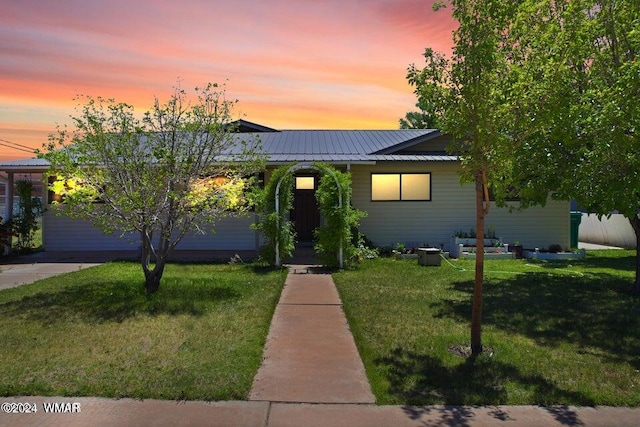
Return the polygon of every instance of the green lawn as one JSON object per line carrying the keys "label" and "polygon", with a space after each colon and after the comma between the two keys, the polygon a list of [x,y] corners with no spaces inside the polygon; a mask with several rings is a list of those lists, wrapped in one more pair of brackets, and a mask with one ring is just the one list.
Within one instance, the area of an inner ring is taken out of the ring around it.
{"label": "green lawn", "polygon": [[484,354],[474,360],[465,356],[469,342],[474,260],[459,260],[437,267],[419,267],[416,262],[379,259],[365,262],[360,269],[335,273],[334,278],[378,404],[552,404],[640,406],[640,299],[630,296],[634,275],[634,251],[592,251],[581,261],[531,263],[525,260],[487,261],[486,266],[483,329]]}
{"label": "green lawn", "polygon": [[275,271],[253,265],[168,264],[158,293],[148,296],[143,289],[143,276],[139,263],[115,262],[0,292],[0,395],[52,395],[219,400],[246,399],[259,365],[271,318],[285,279],[286,270]]}

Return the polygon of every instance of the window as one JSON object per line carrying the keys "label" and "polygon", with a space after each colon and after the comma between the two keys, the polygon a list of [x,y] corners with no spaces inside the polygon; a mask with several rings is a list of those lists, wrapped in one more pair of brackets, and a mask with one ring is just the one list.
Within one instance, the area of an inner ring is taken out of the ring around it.
{"label": "window", "polygon": [[295,186],[296,190],[314,190],[315,188],[315,177],[311,176],[296,176],[295,179]]}
{"label": "window", "polygon": [[431,173],[371,173],[371,201],[431,201]]}

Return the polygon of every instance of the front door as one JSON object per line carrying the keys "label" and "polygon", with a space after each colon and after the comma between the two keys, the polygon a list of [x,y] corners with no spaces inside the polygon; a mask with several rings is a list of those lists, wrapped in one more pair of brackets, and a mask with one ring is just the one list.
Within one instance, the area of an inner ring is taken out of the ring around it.
{"label": "front door", "polygon": [[291,212],[291,219],[293,222],[298,242],[305,243],[309,243],[313,241],[313,232],[320,224],[320,215],[315,195],[318,179],[317,175],[305,174],[295,175],[295,184],[293,210]]}

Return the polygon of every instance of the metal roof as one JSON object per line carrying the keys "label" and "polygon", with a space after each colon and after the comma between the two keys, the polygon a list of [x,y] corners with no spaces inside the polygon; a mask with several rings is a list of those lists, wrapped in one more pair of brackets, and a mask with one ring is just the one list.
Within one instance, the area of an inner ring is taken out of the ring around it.
{"label": "metal roof", "polygon": [[36,158],[30,158],[26,159],[22,159],[4,162],[0,162],[0,170],[4,170],[8,171],[13,170],[17,170],[44,169],[48,168],[49,162],[44,159]]}
{"label": "metal roof", "polygon": [[440,135],[437,130],[428,130],[287,130],[270,133],[254,133],[249,135],[257,137],[262,141],[263,148],[267,154],[285,154],[292,155],[303,154],[336,155],[366,155],[373,154],[379,151],[391,149],[396,146],[403,145],[410,141],[420,142],[435,134]]}
{"label": "metal roof", "polygon": [[278,163],[310,161],[319,161],[339,163],[394,161],[424,161],[437,162],[458,160],[457,156],[449,156],[442,153],[415,153],[399,154],[400,151],[413,145],[428,141],[442,135],[439,131],[432,129],[424,130],[286,130],[275,133],[255,133],[250,135],[261,140],[263,150],[267,155],[270,162]]}
{"label": "metal roof", "polygon": [[[260,141],[262,151],[266,154],[268,163],[280,163],[321,161],[333,163],[371,163],[387,161],[432,162],[457,161],[458,157],[436,152],[401,152],[405,149],[420,143],[425,143],[442,135],[438,130],[426,129],[424,130],[291,130],[244,133],[237,133],[235,137],[249,143],[256,140]],[[0,163],[0,170],[45,170],[49,163],[43,159],[27,159]],[[219,157],[219,161],[230,160],[239,153],[240,147],[238,146]]]}

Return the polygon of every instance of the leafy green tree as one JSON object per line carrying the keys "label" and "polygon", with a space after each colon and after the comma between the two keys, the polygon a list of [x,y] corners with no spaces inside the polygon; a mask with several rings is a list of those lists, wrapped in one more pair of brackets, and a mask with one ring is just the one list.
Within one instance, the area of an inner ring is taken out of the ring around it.
{"label": "leafy green tree", "polygon": [[245,177],[262,169],[263,163],[258,141],[247,141],[234,134],[231,113],[234,102],[226,100],[224,89],[215,84],[208,84],[202,88],[195,88],[195,99],[189,99],[186,92],[178,87],[165,104],[156,99],[153,107],[138,120],[131,105],[100,98],[86,97],[86,103],[79,105],[77,114],[72,116],[74,127],[72,131],[59,126],[57,134],[51,136],[45,157],[51,164],[50,173],[58,178],[49,188],[65,199],[56,206],[66,215],[89,220],[106,232],[131,232],[139,234],[142,253],[141,262],[147,292],[152,293],[158,290],[168,256],[185,235],[207,223],[212,224],[224,217],[242,214],[250,208],[244,193],[250,182]]}
{"label": "leafy green tree", "polygon": [[[506,100],[504,82],[508,67],[503,56],[506,30],[512,11],[511,2],[475,0],[454,0],[449,3],[452,7],[452,16],[460,24],[453,36],[454,45],[453,56],[449,59],[427,47],[425,54],[426,65],[422,70],[410,65],[408,72],[408,81],[413,85],[420,104],[436,106],[433,110],[443,132],[452,136],[454,145],[449,149],[461,157],[461,182],[475,182],[477,246],[474,292],[472,306],[471,347],[473,356],[482,352],[481,328],[484,261],[484,223],[490,207],[488,188],[490,184],[495,190],[510,183],[504,179],[504,170],[510,167],[509,133],[505,130]],[[444,6],[443,1],[435,5],[436,9]]]}
{"label": "leafy green tree", "polygon": [[434,129],[438,128],[436,115],[433,107],[424,105],[424,100],[415,104],[418,111],[413,111],[407,112],[404,118],[399,119],[400,129]]}
{"label": "leafy green tree", "polygon": [[[640,220],[638,216],[640,205],[640,79],[640,7],[635,1],[600,0],[586,3],[585,13],[588,17],[584,24],[590,41],[591,54],[584,59],[585,66],[581,69],[581,77],[589,82],[581,95],[579,127],[581,131],[575,140],[580,141],[577,152],[578,163],[575,190],[572,194],[581,205],[602,215],[617,210],[628,218],[635,232],[637,244],[636,259],[636,277],[633,289],[634,294],[640,295]],[[565,193],[570,194],[568,189],[564,189]]]}
{"label": "leafy green tree", "polygon": [[[640,51],[640,8],[634,2],[614,0],[547,0],[522,2],[517,20],[511,31],[513,51],[511,59],[514,106],[514,159],[521,167],[514,171],[529,196],[545,198],[548,190],[554,190],[554,197],[575,198],[580,205],[603,216],[617,210],[628,218],[635,232],[640,250],[640,162],[638,130],[640,126],[640,63],[637,56]],[[636,254],[636,278],[632,292],[640,295],[640,252]]]}

